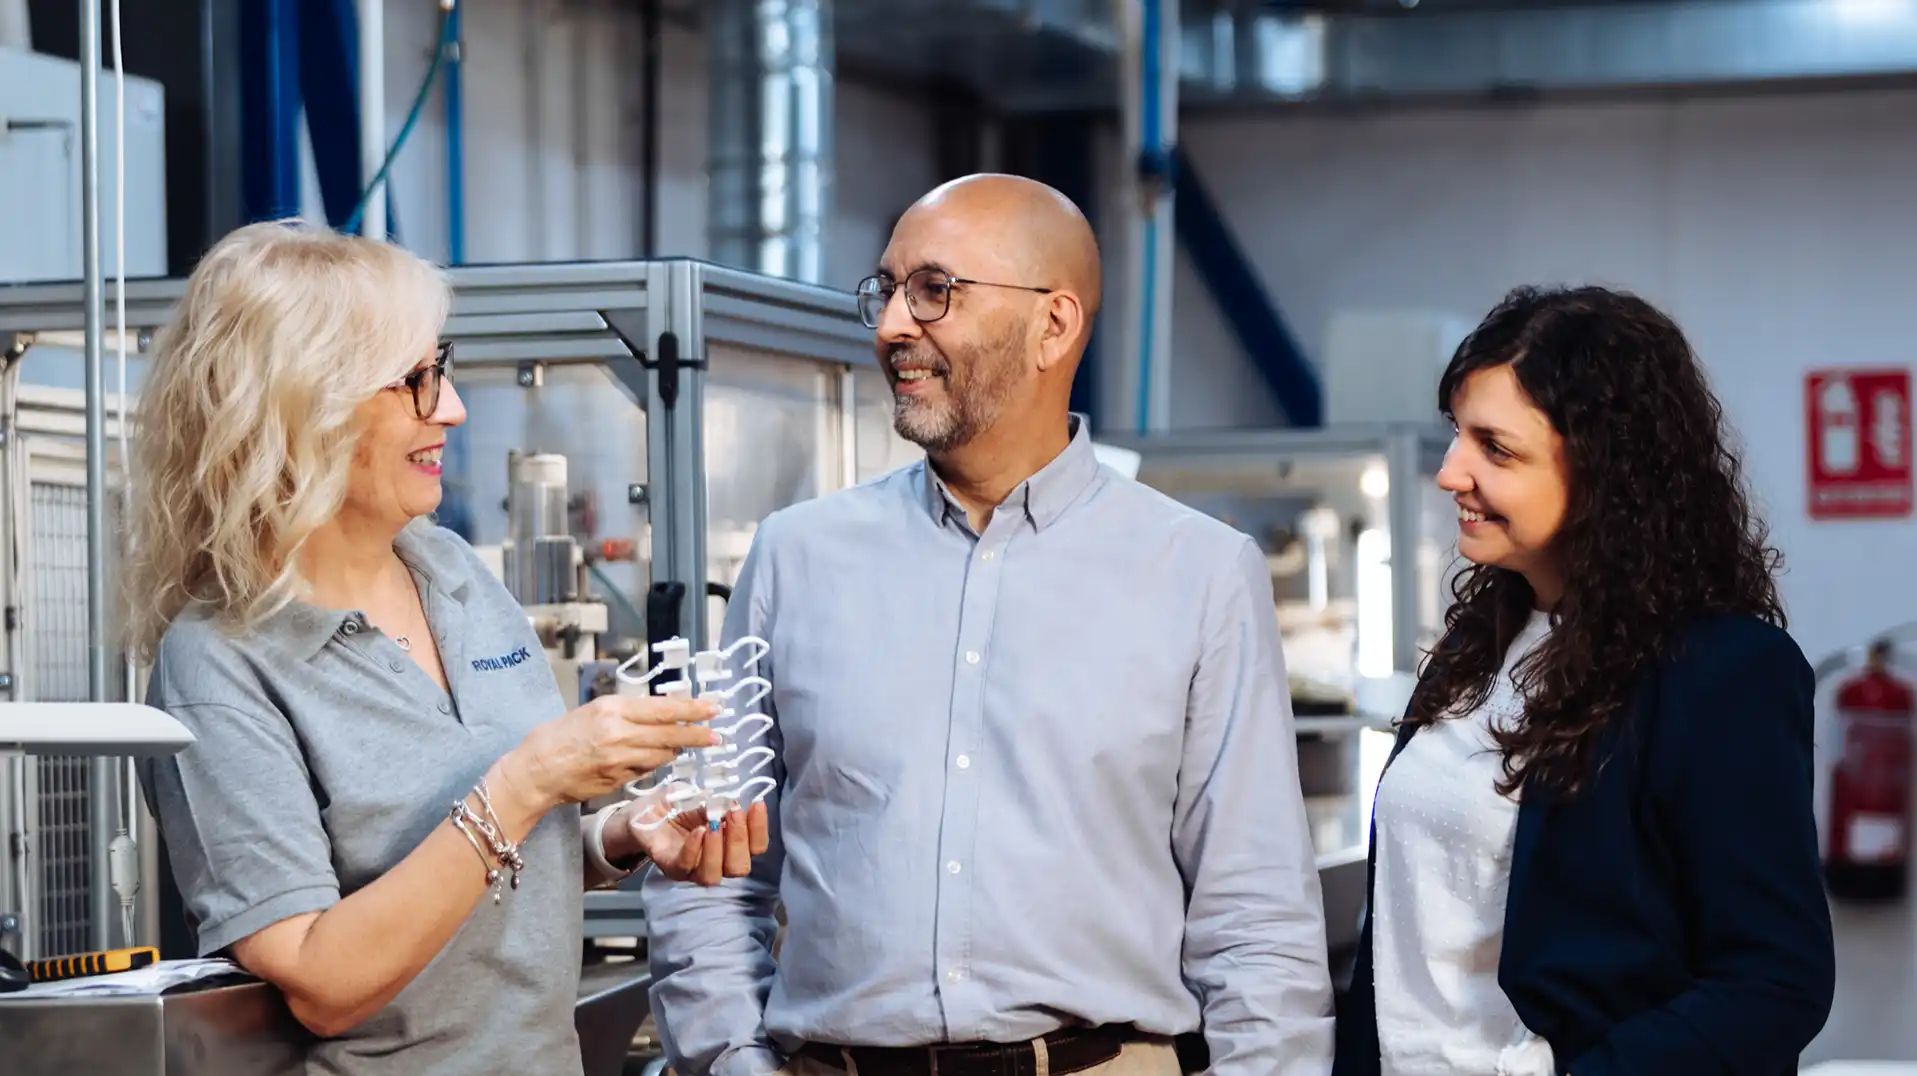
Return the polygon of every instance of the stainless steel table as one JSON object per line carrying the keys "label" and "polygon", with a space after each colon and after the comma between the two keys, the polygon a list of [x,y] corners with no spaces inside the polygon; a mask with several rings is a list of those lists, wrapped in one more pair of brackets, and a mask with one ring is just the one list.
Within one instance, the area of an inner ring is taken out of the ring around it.
{"label": "stainless steel table", "polygon": [[[196,989],[189,987],[159,996],[86,997],[0,1000],[0,1075],[20,1076],[297,1076],[311,1036],[289,1013],[278,991],[258,981],[238,977]],[[582,974],[575,1020],[581,1043],[585,1076],[620,1076],[633,1038],[649,1012],[646,964],[630,962],[590,966]]]}
{"label": "stainless steel table", "polygon": [[212,1076],[282,1076],[297,1073],[310,1035],[290,1016],[278,991],[254,980],[153,996],[87,997],[0,1000],[0,1071],[12,1076],[161,1076],[196,1073]]}

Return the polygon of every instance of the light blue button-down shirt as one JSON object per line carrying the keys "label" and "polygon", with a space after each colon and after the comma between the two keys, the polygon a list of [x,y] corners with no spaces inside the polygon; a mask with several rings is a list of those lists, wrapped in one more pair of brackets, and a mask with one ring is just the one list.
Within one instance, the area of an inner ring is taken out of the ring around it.
{"label": "light blue button-down shirt", "polygon": [[[749,876],[712,889],[647,880],[654,1011],[674,1069],[685,1075],[770,1073],[805,1041],[876,1046],[1031,1039],[1068,1024],[1128,1024],[1166,1036],[1203,1029],[1220,1076],[1320,1076],[1330,1069],[1333,1030],[1320,890],[1300,792],[1295,737],[1266,559],[1247,536],[1099,465],[1081,420],[1066,451],[1012,493],[979,534],[924,462],[862,486],[784,509],[763,522],[730,603],[724,635],[766,638],[780,788],[772,801],[774,843]],[[789,928],[774,963],[774,905],[783,900]]]}

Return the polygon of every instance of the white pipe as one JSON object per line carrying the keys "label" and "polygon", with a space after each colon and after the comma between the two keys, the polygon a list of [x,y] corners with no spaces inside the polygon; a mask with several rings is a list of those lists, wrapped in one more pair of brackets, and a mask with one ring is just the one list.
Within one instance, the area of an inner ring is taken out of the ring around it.
{"label": "white pipe", "polygon": [[[101,15],[98,0],[81,0],[82,172],[86,419],[87,539],[86,543],[89,698],[108,702],[105,547],[106,539],[105,424],[102,358],[103,298],[100,243],[99,170],[97,100],[100,75]],[[108,887],[110,842],[117,824],[116,767],[111,758],[92,759],[89,804],[90,914],[94,947],[106,950],[114,946],[113,895]]]}
{"label": "white pipe", "polygon": [[[117,427],[123,513],[130,502],[131,460],[127,413],[128,373],[126,290],[126,81],[124,61],[121,0],[109,0],[115,94],[115,323],[117,382]],[[129,948],[140,943],[134,908],[141,881],[138,812],[135,805],[138,776],[136,759],[123,759],[116,792],[119,802],[118,829],[109,849],[112,888],[119,898],[122,930],[121,945]],[[123,699],[136,702],[137,671],[131,649],[122,648]],[[130,543],[124,539],[120,545],[121,564],[125,563]]]}
{"label": "white pipe", "polygon": [[[360,122],[361,190],[369,190],[385,158],[385,113],[383,0],[358,0],[358,89]],[[360,230],[360,235],[384,241],[388,234],[385,196],[383,192],[373,192],[367,197]]]}

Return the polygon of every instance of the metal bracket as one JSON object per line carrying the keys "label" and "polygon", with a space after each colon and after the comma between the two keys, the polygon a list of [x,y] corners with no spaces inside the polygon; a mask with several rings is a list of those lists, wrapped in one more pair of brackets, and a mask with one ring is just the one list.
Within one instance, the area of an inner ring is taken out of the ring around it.
{"label": "metal bracket", "polygon": [[537,388],[543,386],[545,378],[545,363],[535,360],[522,362],[517,367],[516,379],[519,386],[525,388]]}
{"label": "metal bracket", "polygon": [[657,374],[660,399],[669,408],[675,406],[679,395],[679,371],[689,368],[703,369],[707,365],[703,357],[693,357],[682,354],[679,334],[670,331],[659,333],[656,350],[645,346],[641,340],[643,333],[629,321],[624,311],[602,311],[601,316],[633,354],[642,367]]}

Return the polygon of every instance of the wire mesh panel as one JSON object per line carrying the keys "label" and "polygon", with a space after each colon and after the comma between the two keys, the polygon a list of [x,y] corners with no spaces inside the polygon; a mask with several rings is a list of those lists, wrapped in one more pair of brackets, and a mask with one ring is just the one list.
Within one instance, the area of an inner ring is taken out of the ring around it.
{"label": "wire mesh panel", "polygon": [[31,604],[30,662],[34,702],[89,702],[86,541],[86,488],[37,481],[31,485],[32,533],[28,585]]}
{"label": "wire mesh panel", "polygon": [[[89,700],[87,634],[86,492],[83,487],[37,482],[31,485],[31,535],[26,580],[30,606],[26,644],[33,701],[68,702]],[[74,757],[45,757],[38,760],[36,846],[39,863],[38,952],[45,955],[76,953],[92,948],[89,790],[91,782],[90,760]]]}

